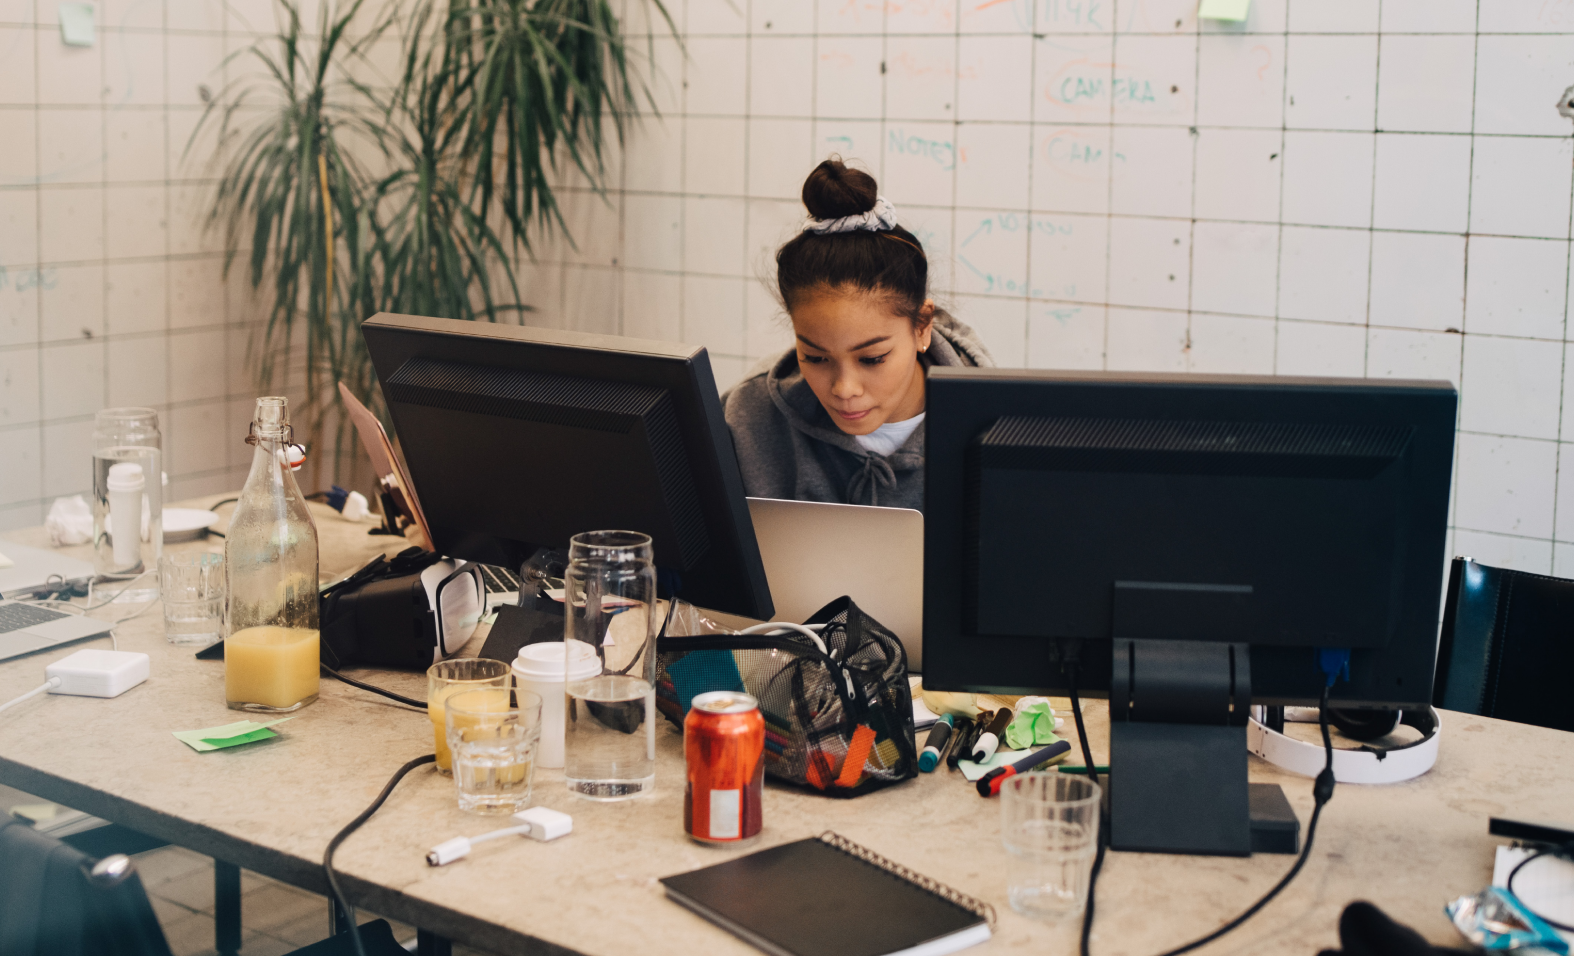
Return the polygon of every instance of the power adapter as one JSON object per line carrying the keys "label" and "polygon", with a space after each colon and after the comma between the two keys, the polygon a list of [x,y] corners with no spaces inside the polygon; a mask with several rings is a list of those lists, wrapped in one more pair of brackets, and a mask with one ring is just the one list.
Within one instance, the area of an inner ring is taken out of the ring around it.
{"label": "power adapter", "polygon": [[46,675],[52,685],[50,693],[57,694],[106,698],[116,697],[147,679],[150,672],[150,658],[146,653],[93,649],[83,649],[46,666]]}

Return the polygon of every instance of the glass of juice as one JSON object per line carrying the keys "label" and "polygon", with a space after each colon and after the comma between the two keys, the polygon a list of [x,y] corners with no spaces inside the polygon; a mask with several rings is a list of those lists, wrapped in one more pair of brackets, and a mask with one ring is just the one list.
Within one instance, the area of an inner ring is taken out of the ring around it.
{"label": "glass of juice", "polygon": [[464,811],[485,814],[511,814],[528,807],[530,799],[535,757],[541,734],[541,697],[529,691],[517,690],[517,701],[503,688],[452,693],[445,701],[445,726],[459,806]]}
{"label": "glass of juice", "polygon": [[512,685],[512,672],[509,663],[483,658],[459,658],[438,662],[428,669],[428,712],[433,725],[437,769],[444,774],[451,773],[450,756],[445,725],[445,700],[458,693],[485,690],[502,691],[505,698]]}

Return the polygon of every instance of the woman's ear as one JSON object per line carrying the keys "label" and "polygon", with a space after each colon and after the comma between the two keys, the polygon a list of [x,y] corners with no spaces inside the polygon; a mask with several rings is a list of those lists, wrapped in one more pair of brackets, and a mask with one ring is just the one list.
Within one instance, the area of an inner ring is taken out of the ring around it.
{"label": "woman's ear", "polygon": [[931,342],[935,309],[934,299],[926,299],[919,312],[919,318],[923,324],[917,333],[918,352],[926,352]]}

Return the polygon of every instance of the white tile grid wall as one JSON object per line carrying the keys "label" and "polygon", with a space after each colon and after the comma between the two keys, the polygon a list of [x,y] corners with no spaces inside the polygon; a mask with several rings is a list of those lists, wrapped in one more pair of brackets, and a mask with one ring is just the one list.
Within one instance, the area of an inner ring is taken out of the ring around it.
{"label": "white tile grid wall", "polygon": [[[1565,415],[1566,332],[1574,142],[1554,103],[1574,78],[1574,17],[1567,5],[1481,0],[1255,0],[1244,26],[1199,22],[1191,0],[678,0],[669,4],[688,55],[657,30],[652,42],[660,119],[646,117],[631,139],[610,197],[569,196],[578,251],[548,243],[524,275],[540,323],[706,344],[722,388],[790,343],[784,319],[766,290],[772,253],[801,220],[798,190],[811,165],[832,152],[865,164],[929,252],[938,298],[981,332],[1001,365],[1450,379],[1462,394],[1450,549],[1492,563],[1574,577],[1574,471],[1574,415]],[[631,29],[638,31],[643,0],[628,0]]]}
{"label": "white tile grid wall", "polygon": [[[143,404],[159,410],[172,500],[239,486],[249,459],[241,440],[255,394],[245,352],[257,318],[237,268],[227,287],[220,277],[222,238],[201,228],[207,171],[182,157],[206,97],[224,87],[224,55],[249,43],[252,30],[273,28],[269,0],[102,0],[95,4],[97,43],[89,48],[63,46],[53,0],[0,0],[0,247],[0,528],[37,524],[55,497],[89,490],[92,417],[102,406]],[[206,156],[212,144],[198,142],[192,153]]]}

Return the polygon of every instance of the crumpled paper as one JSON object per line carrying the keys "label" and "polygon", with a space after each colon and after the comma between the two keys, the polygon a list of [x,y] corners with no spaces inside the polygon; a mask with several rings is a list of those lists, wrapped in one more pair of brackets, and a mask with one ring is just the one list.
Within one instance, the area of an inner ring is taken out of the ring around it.
{"label": "crumpled paper", "polygon": [[1061,721],[1054,716],[1048,699],[1041,697],[1023,697],[1018,701],[1014,716],[1005,733],[1005,745],[1014,750],[1023,750],[1052,743],[1057,739],[1055,732]]}
{"label": "crumpled paper", "polygon": [[45,528],[54,547],[85,544],[92,540],[93,517],[89,505],[81,495],[54,499],[45,521]]}

